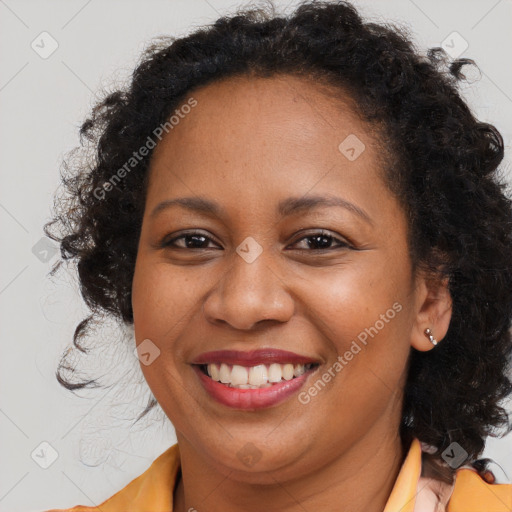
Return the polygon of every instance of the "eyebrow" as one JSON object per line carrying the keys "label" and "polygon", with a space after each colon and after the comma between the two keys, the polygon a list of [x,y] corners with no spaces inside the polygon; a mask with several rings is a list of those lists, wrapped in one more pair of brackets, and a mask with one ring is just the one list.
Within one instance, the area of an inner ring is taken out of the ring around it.
{"label": "eyebrow", "polygon": [[[346,200],[336,196],[309,195],[301,197],[290,197],[278,203],[277,212],[280,217],[284,217],[301,212],[324,207],[341,207],[355,214],[373,226],[371,218],[365,211],[358,206]],[[160,202],[153,210],[149,218],[153,218],[161,212],[173,206],[177,205],[189,210],[198,212],[212,216],[220,216],[225,213],[222,207],[217,203],[208,199],[200,197],[181,197]]]}

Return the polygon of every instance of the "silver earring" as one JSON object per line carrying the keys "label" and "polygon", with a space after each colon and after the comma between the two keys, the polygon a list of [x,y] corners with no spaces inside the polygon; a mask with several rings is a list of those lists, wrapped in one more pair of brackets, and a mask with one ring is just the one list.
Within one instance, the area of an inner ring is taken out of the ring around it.
{"label": "silver earring", "polygon": [[424,332],[424,334],[428,337],[430,341],[434,346],[438,344],[438,342],[434,336],[431,330],[432,329],[426,328]]}

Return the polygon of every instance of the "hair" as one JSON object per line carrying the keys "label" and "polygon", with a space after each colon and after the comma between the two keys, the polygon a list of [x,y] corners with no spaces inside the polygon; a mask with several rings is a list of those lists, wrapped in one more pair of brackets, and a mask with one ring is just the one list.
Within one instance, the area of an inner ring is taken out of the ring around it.
{"label": "hair", "polygon": [[[376,128],[387,152],[383,171],[387,183],[408,216],[410,258],[415,269],[427,269],[435,279],[447,279],[453,303],[452,319],[446,337],[435,349],[425,352],[410,349],[400,431],[402,440],[418,439],[436,448],[435,459],[442,464],[441,454],[452,443],[459,443],[473,463],[484,447],[486,437],[512,428],[502,402],[512,391],[509,373],[512,349],[510,329],[512,298],[511,246],[512,209],[499,168],[504,152],[502,136],[493,125],[477,120],[459,92],[458,83],[466,79],[462,67],[476,64],[470,59],[450,60],[442,48],[431,48],[423,55],[417,50],[403,26],[365,22],[351,4],[342,1],[301,3],[290,15],[277,16],[272,8],[245,9],[198,29],[185,37],[156,39],[145,50],[127,85],[105,94],[79,129],[83,156],[77,159],[72,152],[61,173],[65,192],[55,199],[55,215],[44,227],[46,235],[60,243],[62,258],[51,271],[52,276],[64,260],[76,262],[81,294],[92,313],[77,326],[72,340],[76,349],[86,352],[80,343],[93,320],[105,314],[132,325],[131,288],[147,187],[152,150],[115,184],[112,179],[133,155],[189,96],[193,90],[224,78],[296,76],[335,88],[343,100],[347,93],[369,128]],[[59,382],[70,390],[97,385],[96,380],[73,381],[74,370],[62,361],[56,373]],[[157,403],[152,397],[142,416]],[[69,378],[63,377],[62,370],[72,371]]]}

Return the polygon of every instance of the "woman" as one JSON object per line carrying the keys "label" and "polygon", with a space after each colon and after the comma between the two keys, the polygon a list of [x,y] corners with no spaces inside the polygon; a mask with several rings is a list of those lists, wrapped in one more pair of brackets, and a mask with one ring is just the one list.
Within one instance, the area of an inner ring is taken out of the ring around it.
{"label": "woman", "polygon": [[[82,506],[69,510],[140,511],[364,510],[368,512],[511,511],[512,485],[497,484],[480,456],[487,436],[508,425],[506,410],[499,405],[512,391],[508,373],[511,350],[511,204],[496,173],[503,156],[503,140],[494,126],[476,120],[456,90],[466,59],[448,64],[438,48],[422,58],[399,29],[364,22],[352,6],[344,2],[309,2],[285,19],[254,10],[223,19],[186,37],[152,46],[136,69],[130,87],[110,94],[84,123],[80,133],[95,146],[95,156],[68,175],[65,207],[47,227],[47,234],[61,242],[64,259],[77,261],[83,296],[93,312],[75,331],[76,347],[94,317],[106,312],[133,326],[141,368],[155,398],[146,410],[159,403],[176,429],[178,443],[162,454],[144,474],[93,510]],[[61,382],[71,388],[92,383],[73,384],[59,374]]]}

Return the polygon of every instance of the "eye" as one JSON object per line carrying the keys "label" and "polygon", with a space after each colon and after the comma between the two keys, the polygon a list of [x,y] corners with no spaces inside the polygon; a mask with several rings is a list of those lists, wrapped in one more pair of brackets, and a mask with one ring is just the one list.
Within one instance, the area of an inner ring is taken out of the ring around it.
{"label": "eye", "polygon": [[[316,251],[328,250],[332,250],[340,248],[352,248],[352,246],[346,241],[340,238],[338,238],[328,232],[322,230],[303,237],[291,245],[296,245],[301,242],[306,241],[305,245],[298,250],[306,250],[308,249]],[[333,243],[337,244],[333,248]]]}
{"label": "eye", "polygon": [[[328,232],[322,230],[307,235],[297,240],[291,245],[295,245],[302,243],[304,247],[299,247],[298,250],[311,250],[316,251],[329,250],[333,250],[341,248],[353,248],[351,244],[344,240],[333,235]],[[179,235],[170,239],[164,239],[160,246],[163,248],[188,249],[210,249],[209,244],[215,244],[212,238],[200,232],[193,231]]]}
{"label": "eye", "polygon": [[209,249],[208,244],[210,242],[214,243],[211,238],[200,232],[194,232],[183,233],[176,237],[169,239],[164,239],[162,243],[161,242],[161,247],[167,247],[181,249]]}

